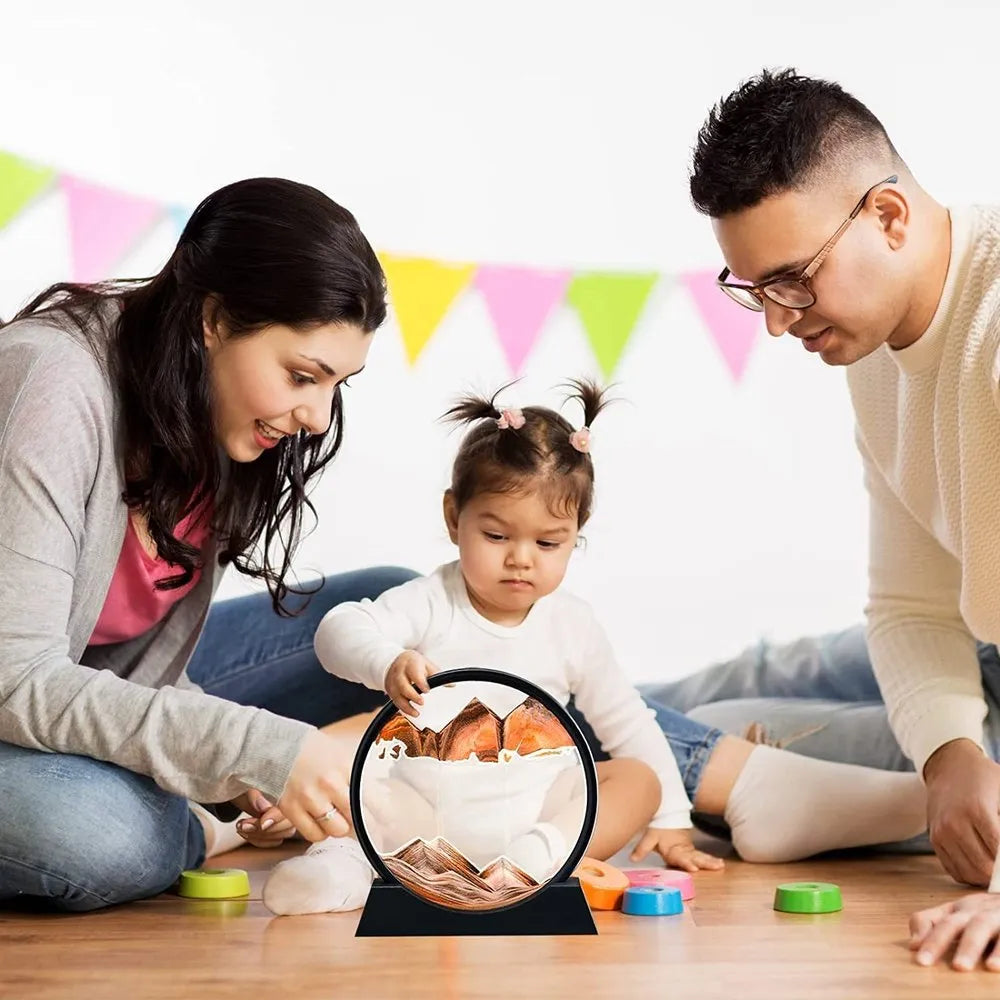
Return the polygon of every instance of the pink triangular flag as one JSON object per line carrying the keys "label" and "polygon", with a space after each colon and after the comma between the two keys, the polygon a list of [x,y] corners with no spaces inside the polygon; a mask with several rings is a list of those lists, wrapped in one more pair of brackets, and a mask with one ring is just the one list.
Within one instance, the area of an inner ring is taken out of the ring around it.
{"label": "pink triangular flag", "polygon": [[692,296],[702,317],[722,355],[725,362],[735,381],[739,382],[743,375],[761,327],[762,314],[743,308],[723,293],[716,284],[716,274],[710,271],[685,274],[681,276]]}
{"label": "pink triangular flag", "polygon": [[136,197],[83,181],[68,175],[62,175],[60,182],[68,201],[69,221],[74,281],[88,283],[108,278],[117,262],[123,257],[139,236],[155,222],[161,213],[162,207],[153,201]]}
{"label": "pink triangular flag", "polygon": [[498,337],[513,374],[519,374],[525,360],[535,343],[551,311],[562,299],[571,276],[571,271],[483,265],[477,271],[473,284],[482,294],[497,331]]}

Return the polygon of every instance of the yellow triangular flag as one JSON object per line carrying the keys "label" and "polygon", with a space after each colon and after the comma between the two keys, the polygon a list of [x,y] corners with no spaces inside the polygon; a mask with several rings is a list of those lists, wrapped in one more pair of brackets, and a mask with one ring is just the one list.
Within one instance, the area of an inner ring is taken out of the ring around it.
{"label": "yellow triangular flag", "polygon": [[467,286],[475,272],[476,264],[453,264],[424,258],[404,257],[381,253],[379,257],[387,277],[390,297],[410,363],[414,363],[455,299]]}

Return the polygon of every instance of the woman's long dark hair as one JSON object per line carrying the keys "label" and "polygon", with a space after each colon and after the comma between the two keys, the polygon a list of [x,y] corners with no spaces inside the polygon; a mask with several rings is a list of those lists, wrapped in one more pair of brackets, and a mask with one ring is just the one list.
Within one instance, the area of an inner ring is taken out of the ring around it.
{"label": "woman's long dark hair", "polygon": [[160,585],[175,588],[191,580],[200,553],[174,536],[175,526],[207,498],[214,503],[212,526],[220,541],[220,561],[267,583],[276,612],[288,614],[283,602],[289,593],[309,593],[285,582],[300,537],[304,507],[315,515],[306,487],[336,455],[344,434],[340,386],[334,392],[330,427],[324,435],[292,435],[251,463],[234,463],[221,458],[212,428],[210,380],[203,335],[203,310],[206,300],[230,336],[248,336],[275,322],[301,329],[334,322],[352,323],[371,333],[385,320],[385,274],[352,214],[312,187],[283,179],[261,178],[236,182],[209,195],[192,214],[167,265],[153,278],[86,285],[59,283],[42,292],[13,318],[42,317],[70,321],[96,349],[105,337],[109,371],[118,387],[125,432],[126,504],[144,514],[160,555],[182,571]]}

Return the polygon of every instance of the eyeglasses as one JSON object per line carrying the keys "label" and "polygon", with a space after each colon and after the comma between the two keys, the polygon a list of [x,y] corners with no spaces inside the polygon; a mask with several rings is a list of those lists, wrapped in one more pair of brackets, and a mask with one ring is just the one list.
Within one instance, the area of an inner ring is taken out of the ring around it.
{"label": "eyeglasses", "polygon": [[729,268],[724,268],[717,279],[717,284],[723,292],[740,305],[757,312],[763,312],[765,297],[784,307],[799,310],[810,308],[816,301],[816,297],[808,283],[851,224],[860,213],[871,193],[884,184],[896,183],[899,175],[892,175],[873,186],[862,196],[850,214],[807,266],[796,276],[781,275],[758,283],[743,283],[727,281],[731,275]]}

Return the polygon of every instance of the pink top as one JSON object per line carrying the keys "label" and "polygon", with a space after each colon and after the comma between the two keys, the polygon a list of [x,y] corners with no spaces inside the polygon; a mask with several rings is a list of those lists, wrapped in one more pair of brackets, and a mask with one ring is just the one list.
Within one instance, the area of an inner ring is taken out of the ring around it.
{"label": "pink top", "polygon": [[[154,587],[156,581],[178,574],[178,568],[161,558],[150,556],[144,547],[130,516],[117,565],[100,615],[90,640],[91,645],[105,645],[133,639],[147,631],[163,619],[177,602],[194,588],[202,572],[196,566],[192,579],[181,587],[165,590]],[[182,520],[175,530],[176,537],[200,548],[209,533],[210,507],[207,502]]]}

